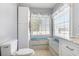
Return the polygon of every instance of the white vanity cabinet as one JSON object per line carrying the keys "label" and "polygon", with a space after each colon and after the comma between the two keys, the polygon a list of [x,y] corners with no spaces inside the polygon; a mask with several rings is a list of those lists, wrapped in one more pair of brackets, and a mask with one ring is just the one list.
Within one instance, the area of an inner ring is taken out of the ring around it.
{"label": "white vanity cabinet", "polygon": [[62,56],[79,56],[79,45],[67,40],[61,39],[60,38],[59,49],[59,55]]}
{"label": "white vanity cabinet", "polygon": [[3,56],[9,56],[14,55],[14,54],[17,50],[17,40],[13,39],[15,40],[8,40],[8,41],[1,43],[0,41],[0,55]]}
{"label": "white vanity cabinet", "polygon": [[4,45],[0,46],[0,51],[1,51],[0,55],[3,56],[10,56],[11,54],[11,48],[9,43],[8,45]]}
{"label": "white vanity cabinet", "polygon": [[54,55],[56,56],[59,55],[59,42],[56,42],[54,38],[49,38],[49,49],[53,56]]}

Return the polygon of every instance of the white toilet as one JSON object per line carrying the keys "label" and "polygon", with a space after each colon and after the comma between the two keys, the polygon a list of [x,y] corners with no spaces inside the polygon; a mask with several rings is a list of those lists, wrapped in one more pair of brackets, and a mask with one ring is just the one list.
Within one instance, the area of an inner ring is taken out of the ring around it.
{"label": "white toilet", "polygon": [[19,49],[19,50],[15,52],[15,56],[30,56],[34,55],[34,50],[29,48],[22,48],[24,49]]}
{"label": "white toilet", "polygon": [[14,56],[33,56],[34,54],[34,50],[29,48],[22,48],[24,49],[20,49],[13,54],[11,55]]}
{"label": "white toilet", "polygon": [[12,40],[11,45],[11,56],[30,56],[34,55],[34,50],[28,47],[26,48],[22,48],[18,50],[17,49],[17,40]]}

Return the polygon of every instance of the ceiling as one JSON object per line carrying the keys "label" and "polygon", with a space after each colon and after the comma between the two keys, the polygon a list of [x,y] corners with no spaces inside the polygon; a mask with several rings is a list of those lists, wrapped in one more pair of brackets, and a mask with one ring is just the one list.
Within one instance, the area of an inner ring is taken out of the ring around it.
{"label": "ceiling", "polygon": [[19,5],[25,6],[28,6],[34,8],[53,8],[56,3],[23,3]]}

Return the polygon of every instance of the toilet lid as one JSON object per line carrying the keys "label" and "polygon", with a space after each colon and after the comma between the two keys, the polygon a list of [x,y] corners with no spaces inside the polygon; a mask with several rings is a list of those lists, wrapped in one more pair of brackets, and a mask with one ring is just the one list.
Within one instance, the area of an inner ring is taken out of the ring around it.
{"label": "toilet lid", "polygon": [[19,49],[16,53],[16,55],[20,56],[18,55],[22,56],[27,55],[25,56],[31,55],[35,52],[34,51],[33,49],[25,48],[23,49]]}

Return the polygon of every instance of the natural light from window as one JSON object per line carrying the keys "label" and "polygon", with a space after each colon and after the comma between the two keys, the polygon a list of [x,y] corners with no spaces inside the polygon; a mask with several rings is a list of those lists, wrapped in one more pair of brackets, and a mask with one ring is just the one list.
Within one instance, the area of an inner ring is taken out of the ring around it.
{"label": "natural light from window", "polygon": [[69,16],[70,13],[69,6],[65,6],[67,7],[62,8],[62,10],[57,13],[57,14],[53,16],[53,21],[54,25],[53,23],[54,27],[54,36],[57,36],[62,38],[69,39],[69,30],[70,32],[69,26],[70,16],[69,18],[70,14]]}
{"label": "natural light from window", "polygon": [[49,35],[50,34],[49,27],[49,23],[50,17],[47,15],[42,15],[36,14],[32,14],[31,17],[31,35]]}

